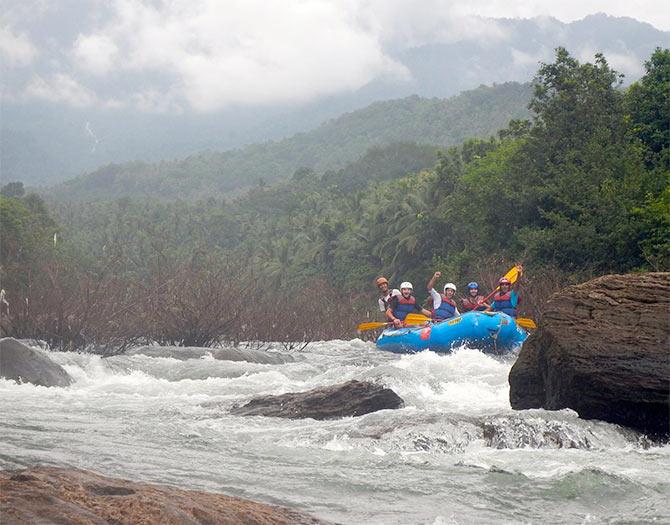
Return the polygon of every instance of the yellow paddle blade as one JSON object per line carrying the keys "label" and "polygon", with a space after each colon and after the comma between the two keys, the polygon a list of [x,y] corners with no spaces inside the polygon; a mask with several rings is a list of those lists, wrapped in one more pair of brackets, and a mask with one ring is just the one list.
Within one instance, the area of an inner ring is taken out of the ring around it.
{"label": "yellow paddle blade", "polygon": [[388,326],[388,322],[364,322],[366,323],[362,323],[357,326],[357,331],[366,331],[380,328]]}
{"label": "yellow paddle blade", "polygon": [[432,321],[432,319],[428,317],[421,314],[418,314],[410,313],[406,316],[405,320],[405,324],[422,324],[426,322]]}
{"label": "yellow paddle blade", "polygon": [[517,281],[519,274],[518,268],[516,265],[510,269],[505,275],[504,278],[506,278],[513,284]]}
{"label": "yellow paddle blade", "polygon": [[520,326],[527,329],[536,329],[537,327],[536,323],[531,319],[527,318],[516,318],[516,323]]}

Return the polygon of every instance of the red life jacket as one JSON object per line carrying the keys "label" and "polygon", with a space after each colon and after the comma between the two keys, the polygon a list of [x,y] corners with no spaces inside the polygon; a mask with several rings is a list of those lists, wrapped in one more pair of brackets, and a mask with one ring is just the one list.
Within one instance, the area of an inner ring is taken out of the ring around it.
{"label": "red life jacket", "polygon": [[474,298],[474,302],[472,297],[466,297],[462,298],[462,302],[464,310],[469,311],[477,310],[482,311],[486,309],[486,306],[482,305],[484,297],[480,295],[478,295]]}
{"label": "red life jacket", "polygon": [[512,317],[516,317],[517,314],[516,307],[512,305],[511,299],[512,295],[510,291],[502,295],[499,291],[494,296],[494,303],[493,310],[505,313]]}
{"label": "red life jacket", "polygon": [[403,295],[397,297],[397,306],[393,310],[393,315],[402,321],[406,318],[408,314],[416,311],[416,300],[414,296],[410,296],[407,300]]}
{"label": "red life jacket", "polygon": [[440,294],[441,300],[440,306],[436,309],[432,309],[432,315],[433,319],[437,320],[441,320],[448,319],[454,317],[457,307],[456,303],[451,299],[448,298],[444,295]]}

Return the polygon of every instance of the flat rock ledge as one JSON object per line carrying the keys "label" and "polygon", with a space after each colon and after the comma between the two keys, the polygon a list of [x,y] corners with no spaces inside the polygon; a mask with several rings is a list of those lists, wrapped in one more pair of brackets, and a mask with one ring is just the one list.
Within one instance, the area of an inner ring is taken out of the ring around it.
{"label": "flat rock ledge", "polygon": [[353,380],[345,383],[298,393],[288,393],[277,396],[266,396],[252,399],[249,403],[239,407],[234,407],[230,412],[235,415],[280,417],[294,419],[303,418],[309,418],[320,420],[357,416],[385,409],[396,409],[402,407],[405,402],[392,390],[373,383]]}
{"label": "flat rock ledge", "polygon": [[134,482],[106,477],[83,470],[47,467],[37,467],[19,471],[0,471],[0,523],[7,525],[31,523],[90,524],[159,524],[163,525],[180,524],[315,524],[326,523],[305,514],[281,507],[264,504],[220,494],[177,489],[166,486]]}
{"label": "flat rock ledge", "polygon": [[570,408],[586,419],[598,419],[630,427],[657,439],[668,440],[670,428],[670,273],[656,273],[608,275],[563,290],[550,298],[543,313],[539,329],[529,337],[509,375],[511,406],[515,409],[543,408],[551,410]]}
{"label": "flat rock ledge", "polygon": [[32,348],[13,338],[1,338],[0,343],[0,376],[21,383],[28,383],[48,387],[65,387],[71,384],[72,380],[63,367],[51,360],[47,352]]}

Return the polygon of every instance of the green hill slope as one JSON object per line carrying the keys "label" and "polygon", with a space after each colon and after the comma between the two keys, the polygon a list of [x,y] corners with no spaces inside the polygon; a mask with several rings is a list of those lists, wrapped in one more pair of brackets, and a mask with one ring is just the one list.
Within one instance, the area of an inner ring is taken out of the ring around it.
{"label": "green hill slope", "polygon": [[469,137],[486,137],[505,127],[510,119],[527,117],[532,88],[529,84],[506,83],[489,87],[483,86],[448,99],[412,97],[377,103],[327,122],[310,132],[298,134],[280,141],[263,143],[221,153],[206,152],[183,159],[150,164],[144,163],[113,164],[50,189],[49,195],[60,200],[95,200],[144,195],[166,200],[182,198],[189,200],[212,196],[233,195],[248,188],[288,178],[297,168],[306,167],[319,171],[337,170],[363,155],[369,148],[397,142],[413,142],[444,147],[459,144]]}

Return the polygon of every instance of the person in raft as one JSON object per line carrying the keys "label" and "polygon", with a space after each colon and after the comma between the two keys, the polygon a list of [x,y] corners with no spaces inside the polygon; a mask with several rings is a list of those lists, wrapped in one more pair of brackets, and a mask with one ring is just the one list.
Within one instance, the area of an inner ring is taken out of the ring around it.
{"label": "person in raft", "polygon": [[388,281],[385,277],[381,276],[375,280],[380,296],[378,300],[378,304],[380,311],[385,313],[387,311],[391,297],[400,295],[400,291],[397,289],[390,290],[389,287]]}
{"label": "person in raft", "polygon": [[405,319],[409,313],[417,312],[429,317],[431,313],[420,306],[413,294],[413,285],[409,282],[403,282],[400,286],[400,295],[390,297],[389,306],[386,312],[386,316],[393,324],[397,328],[402,326]]}
{"label": "person in raft", "polygon": [[[519,298],[517,292],[513,288],[512,283],[506,278],[504,277],[499,280],[499,290],[494,294],[491,306],[486,310],[492,310],[496,312],[502,312],[514,318],[517,318],[517,309],[519,302]],[[522,274],[523,268],[519,263],[517,266],[519,278]],[[518,285],[518,280],[514,283]]]}
{"label": "person in raft", "polygon": [[439,294],[433,287],[441,275],[440,271],[434,273],[433,277],[428,281],[427,288],[433,300],[432,318],[436,321],[442,321],[460,315],[455,302],[453,298],[456,292],[456,286],[452,283],[446,283],[443,290],[444,294]]}
{"label": "person in raft", "polygon": [[468,291],[468,296],[460,298],[464,311],[485,311],[490,305],[484,301],[485,297],[479,294],[479,287],[477,282],[471,282],[467,285]]}

